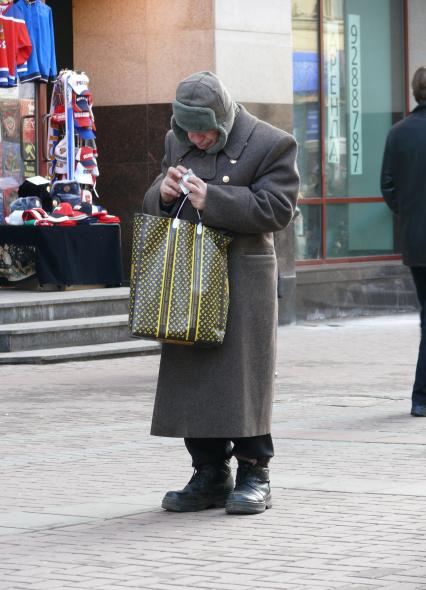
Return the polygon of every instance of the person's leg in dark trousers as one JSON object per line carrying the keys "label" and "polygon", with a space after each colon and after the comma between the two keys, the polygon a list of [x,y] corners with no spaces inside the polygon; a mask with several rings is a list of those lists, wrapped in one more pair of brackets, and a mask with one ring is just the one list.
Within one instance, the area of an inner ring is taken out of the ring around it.
{"label": "person's leg in dark trousers", "polygon": [[230,514],[254,514],[259,513],[272,506],[268,464],[270,459],[274,456],[274,449],[271,434],[233,439],[234,447],[233,452],[238,461],[238,466],[235,490],[228,497],[225,507],[226,512]]}
{"label": "person's leg in dark trousers", "polygon": [[410,267],[415,285],[418,299],[420,306],[420,316],[421,336],[415,378],[412,395],[412,415],[426,417],[426,267]]}
{"label": "person's leg in dark trousers", "polygon": [[232,454],[232,445],[230,440],[215,438],[185,438],[184,442],[192,458],[192,464],[194,468],[194,474],[183,490],[167,492],[162,502],[162,507],[169,511],[184,512],[192,512],[214,507],[224,507],[228,496],[235,489],[229,461]]}
{"label": "person's leg in dark trousers", "polygon": [[211,464],[220,463],[231,458],[232,454],[232,447],[231,440],[223,438],[185,438],[184,441],[186,447],[192,458],[192,465],[195,469],[204,464]]}
{"label": "person's leg in dark trousers", "polygon": [[237,438],[232,439],[234,444],[233,453],[236,458],[241,460],[245,460],[250,462],[254,459],[258,465],[260,464],[266,467],[268,465],[269,461],[274,455],[274,450],[272,438],[270,434],[255,436],[251,437]]}

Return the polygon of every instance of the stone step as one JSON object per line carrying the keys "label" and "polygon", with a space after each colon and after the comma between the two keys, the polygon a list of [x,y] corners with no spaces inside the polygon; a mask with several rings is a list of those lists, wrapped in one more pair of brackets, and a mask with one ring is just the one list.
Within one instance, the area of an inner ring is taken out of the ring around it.
{"label": "stone step", "polygon": [[119,288],[85,289],[70,291],[51,292],[0,290],[0,325],[16,323],[67,319],[71,318],[104,316],[109,315],[128,314],[129,287],[119,287]]}
{"label": "stone step", "polygon": [[82,360],[89,360],[113,357],[137,355],[144,355],[159,354],[161,350],[161,346],[158,342],[147,340],[133,339],[129,341],[82,346],[74,346],[66,347],[14,352],[0,353],[0,365],[11,364],[37,364],[67,362]]}
{"label": "stone step", "polygon": [[9,352],[55,348],[69,346],[97,344],[125,341],[131,338],[128,328],[128,314],[122,314],[87,318],[83,317],[60,320],[42,321],[26,323],[7,324],[0,327],[0,352]]}

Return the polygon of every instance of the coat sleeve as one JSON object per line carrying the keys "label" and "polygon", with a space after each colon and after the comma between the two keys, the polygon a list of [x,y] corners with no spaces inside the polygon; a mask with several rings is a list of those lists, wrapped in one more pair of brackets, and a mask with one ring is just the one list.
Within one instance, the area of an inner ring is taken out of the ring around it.
{"label": "coat sleeve", "polygon": [[395,184],[392,166],[392,159],[391,155],[392,151],[391,144],[391,138],[389,134],[385,146],[381,172],[381,190],[384,200],[392,211],[396,214],[398,213],[398,201],[395,188]]}
{"label": "coat sleeve", "polygon": [[206,205],[202,215],[203,221],[206,225],[239,233],[266,233],[280,230],[287,226],[293,217],[299,189],[299,176],[296,163],[297,147],[295,139],[287,133],[275,141],[263,159],[255,174],[251,186],[208,185],[206,201]]}

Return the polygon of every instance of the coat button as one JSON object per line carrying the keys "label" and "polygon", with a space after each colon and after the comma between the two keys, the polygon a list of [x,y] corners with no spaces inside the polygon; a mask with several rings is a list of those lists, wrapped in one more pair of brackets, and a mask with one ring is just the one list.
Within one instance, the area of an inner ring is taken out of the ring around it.
{"label": "coat button", "polygon": [[222,180],[223,180],[224,183],[228,183],[230,179],[229,176],[224,176]]}
{"label": "coat button", "polygon": [[236,164],[237,162],[237,160],[233,159],[231,159],[230,162],[232,164]]}

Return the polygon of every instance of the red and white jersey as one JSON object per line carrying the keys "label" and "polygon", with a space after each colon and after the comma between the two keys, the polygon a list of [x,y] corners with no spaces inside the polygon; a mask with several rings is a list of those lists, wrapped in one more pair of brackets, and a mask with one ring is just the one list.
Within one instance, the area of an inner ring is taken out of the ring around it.
{"label": "red and white jersey", "polygon": [[0,86],[15,86],[17,82],[17,75],[22,74],[27,70],[26,63],[32,51],[32,47],[26,24],[20,9],[13,4],[13,2],[0,5]]}

